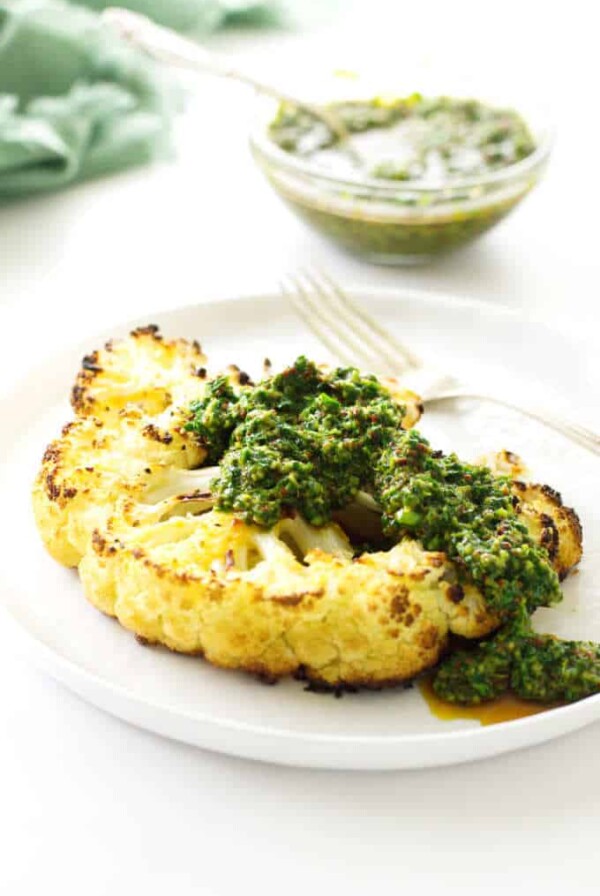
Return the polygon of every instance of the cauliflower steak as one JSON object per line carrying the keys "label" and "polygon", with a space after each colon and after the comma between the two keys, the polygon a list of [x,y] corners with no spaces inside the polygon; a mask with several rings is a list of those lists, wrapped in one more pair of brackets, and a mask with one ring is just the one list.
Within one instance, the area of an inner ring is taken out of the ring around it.
{"label": "cauliflower steak", "polygon": [[[217,379],[209,376],[199,344],[164,339],[155,327],[146,327],[85,357],[71,394],[75,418],[47,448],[32,493],[37,526],[51,556],[66,566],[77,566],[86,596],[99,610],[115,618],[145,642],[162,644],[174,651],[201,655],[216,666],[245,670],[274,680],[291,673],[331,687],[376,687],[408,680],[440,661],[451,634],[478,639],[496,630],[501,620],[475,584],[464,580],[445,552],[426,548],[408,532],[391,544],[379,531],[381,543],[363,551],[357,547],[357,532],[344,524],[344,513],[317,526],[284,504],[275,524],[257,526],[244,513],[219,509],[212,488],[216,469],[210,467],[212,419],[204,413],[200,435],[189,424],[189,406],[209,393],[227,397],[226,410],[252,385],[249,377],[233,366]],[[581,557],[581,530],[577,517],[551,489],[514,480],[511,487],[516,513],[562,577]],[[388,380],[384,385],[403,412],[402,426],[408,429],[416,423],[422,410],[418,397]],[[366,494],[360,510],[371,517],[369,531],[382,530],[376,502]],[[232,467],[231,481],[239,481],[239,470]],[[506,462],[496,461],[504,475]]]}

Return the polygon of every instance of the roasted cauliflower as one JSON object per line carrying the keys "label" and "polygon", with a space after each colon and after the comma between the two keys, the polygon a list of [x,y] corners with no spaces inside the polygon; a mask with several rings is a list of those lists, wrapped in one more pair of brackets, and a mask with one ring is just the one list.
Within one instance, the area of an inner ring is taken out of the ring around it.
{"label": "roasted cauliflower", "polygon": [[[501,622],[477,588],[464,580],[442,550],[426,550],[419,539],[408,534],[392,545],[381,532],[379,507],[371,494],[358,493],[354,502],[324,525],[312,526],[291,508],[272,527],[258,526],[239,513],[216,509],[212,483],[217,471],[204,466],[210,451],[206,414],[199,434],[189,426],[189,403],[198,402],[216,380],[208,376],[199,344],[164,340],[155,327],[146,327],[85,357],[71,396],[76,417],[46,450],[33,490],[34,517],[49,553],[62,564],[78,567],[86,597],[102,612],[113,616],[145,642],[163,644],[176,651],[201,655],[217,666],[241,669],[272,679],[293,673],[329,687],[378,686],[404,681],[436,664],[447,648],[450,633],[476,639],[491,633]],[[515,480],[511,486],[515,510],[561,576],[581,557],[581,530],[577,517],[552,490]],[[386,380],[393,399],[403,410],[403,427],[413,427],[423,410],[417,396]],[[223,374],[234,397],[253,386],[248,376],[233,366]],[[357,549],[361,532],[376,535],[380,549]]]}

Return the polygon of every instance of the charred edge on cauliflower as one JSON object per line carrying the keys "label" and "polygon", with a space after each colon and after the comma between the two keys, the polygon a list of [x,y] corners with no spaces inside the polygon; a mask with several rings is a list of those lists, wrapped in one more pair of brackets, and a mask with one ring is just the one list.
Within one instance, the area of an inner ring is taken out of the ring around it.
{"label": "charred edge on cauliflower", "polygon": [[[101,377],[107,373],[107,368],[113,363],[112,358],[118,348],[126,344],[126,340],[119,341],[109,340],[102,351],[96,350],[89,354],[84,356],[74,385],[71,391],[71,404],[76,413],[84,415],[90,412],[94,407],[95,401],[92,391],[95,382]],[[146,340],[152,345],[164,347],[167,351],[179,345],[185,346],[189,355],[190,365],[190,373],[196,376],[204,357],[200,343],[196,340],[190,341],[182,340],[166,341],[160,331],[158,326],[154,324],[149,324],[137,328],[131,331],[129,337],[135,343],[143,344]],[[152,384],[148,382],[148,387],[151,388]]]}
{"label": "charred edge on cauliflower", "polygon": [[49,445],[44,452],[40,474],[45,492],[50,501],[60,506],[64,506],[77,495],[77,489],[62,481],[63,463],[63,447],[58,439]]}
{"label": "charred edge on cauliflower", "polygon": [[512,483],[515,512],[521,516],[528,505],[538,514],[539,539],[546,549],[560,579],[564,579],[568,573],[581,559],[581,548],[583,537],[583,528],[577,512],[572,508],[564,504],[560,493],[549,486],[526,483],[515,479]]}
{"label": "charred edge on cauliflower", "polygon": [[400,679],[392,677],[380,680],[364,678],[351,682],[340,682],[333,684],[315,676],[304,666],[300,666],[293,676],[296,680],[306,683],[304,690],[309,693],[320,694],[330,694],[339,699],[348,694],[355,694],[363,690],[375,692],[401,687],[407,690],[414,686],[414,678]]}
{"label": "charred edge on cauliflower", "polygon": [[230,375],[230,379],[232,380],[240,386],[247,387],[253,387],[255,384],[248,373],[242,370],[236,364],[232,364],[227,368]]}
{"label": "charred edge on cauliflower", "polygon": [[143,430],[143,434],[149,438],[166,445],[173,443],[173,435],[168,431],[159,429],[154,423],[148,423]]}

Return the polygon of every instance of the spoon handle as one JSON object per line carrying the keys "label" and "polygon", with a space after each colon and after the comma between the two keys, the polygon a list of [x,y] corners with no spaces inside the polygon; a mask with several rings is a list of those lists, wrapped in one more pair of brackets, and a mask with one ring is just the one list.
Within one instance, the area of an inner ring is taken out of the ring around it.
{"label": "spoon handle", "polygon": [[113,27],[121,37],[161,62],[211,74],[240,82],[259,92],[307,111],[324,122],[340,140],[347,140],[348,131],[338,115],[331,110],[287,93],[267,82],[239,69],[230,58],[208,51],[191,40],[183,37],[171,30],[157,25],[147,17],[129,10],[110,6],[102,14],[103,20]]}

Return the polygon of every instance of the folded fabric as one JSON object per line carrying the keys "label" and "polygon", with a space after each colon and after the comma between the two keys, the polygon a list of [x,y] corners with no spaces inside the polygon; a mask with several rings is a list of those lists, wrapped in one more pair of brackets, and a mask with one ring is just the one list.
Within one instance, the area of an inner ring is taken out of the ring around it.
{"label": "folded fabric", "polygon": [[121,0],[75,0],[73,1],[95,10],[101,10],[110,6],[122,6],[146,15],[158,23],[167,27],[182,31],[208,32],[232,23],[242,23],[246,25],[262,25],[277,19],[277,0]]}
{"label": "folded fabric", "polygon": [[0,194],[0,198],[56,188],[71,182],[146,161],[166,152],[170,118],[180,105],[179,93],[161,70],[142,54],[125,45],[103,25],[96,14],[59,0],[0,2]]}

